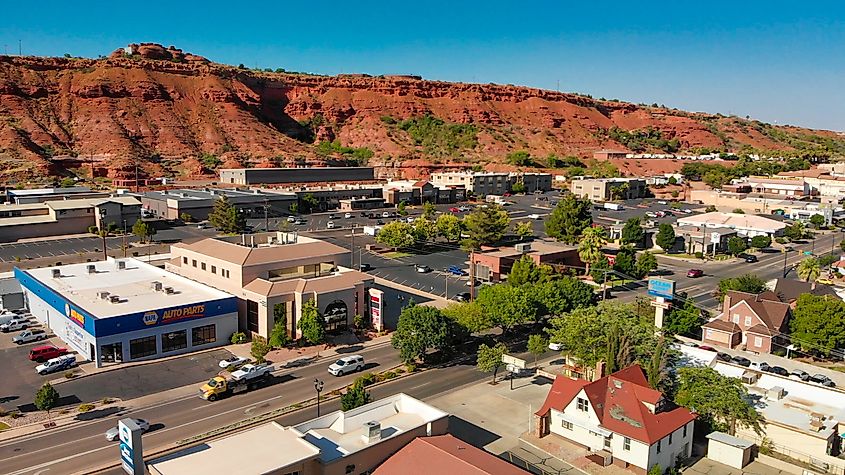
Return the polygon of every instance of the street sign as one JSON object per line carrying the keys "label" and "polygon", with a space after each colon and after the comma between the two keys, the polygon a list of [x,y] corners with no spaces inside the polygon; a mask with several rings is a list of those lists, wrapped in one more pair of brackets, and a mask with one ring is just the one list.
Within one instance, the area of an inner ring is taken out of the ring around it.
{"label": "street sign", "polygon": [[673,300],[674,296],[675,282],[671,280],[656,278],[650,278],[648,284],[648,295],[656,297],[662,297],[668,300]]}
{"label": "street sign", "polygon": [[130,475],[143,475],[146,471],[143,459],[142,436],[142,429],[132,418],[125,418],[118,421],[119,447],[121,459],[121,464],[125,472]]}
{"label": "street sign", "polygon": [[502,354],[502,362],[506,364],[511,365],[517,368],[523,369],[527,366],[525,360],[520,359],[516,357],[506,354]]}
{"label": "street sign", "polygon": [[650,305],[657,308],[668,309],[671,307],[671,303],[665,301],[661,302],[656,300],[652,300],[651,302],[650,300]]}

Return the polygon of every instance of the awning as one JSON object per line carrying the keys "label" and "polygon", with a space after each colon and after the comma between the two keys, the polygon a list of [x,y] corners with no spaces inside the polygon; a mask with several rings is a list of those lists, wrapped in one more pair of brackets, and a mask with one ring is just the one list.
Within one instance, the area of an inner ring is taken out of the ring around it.
{"label": "awning", "polygon": [[590,424],[590,423],[579,418],[575,418],[567,415],[559,411],[560,418],[565,421],[582,428],[599,434],[605,437],[611,436],[613,432],[596,425]]}

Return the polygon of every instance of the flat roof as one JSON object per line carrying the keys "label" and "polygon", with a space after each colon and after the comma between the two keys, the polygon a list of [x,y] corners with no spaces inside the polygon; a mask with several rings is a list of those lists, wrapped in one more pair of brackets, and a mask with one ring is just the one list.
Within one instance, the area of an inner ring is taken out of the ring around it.
{"label": "flat roof", "polygon": [[57,222],[57,219],[48,214],[38,214],[40,215],[35,215],[15,217],[0,218],[0,227],[11,226],[26,225],[46,223]]}
{"label": "flat roof", "polygon": [[[106,261],[71,264],[60,266],[22,270],[47,287],[60,294],[95,317],[100,319],[160,309],[206,302],[231,297],[228,294],[133,258],[118,259],[110,258]],[[120,303],[112,303],[99,297],[98,292],[106,291],[121,298]],[[175,293],[169,294],[154,290],[152,282],[161,282],[162,287],[172,287]],[[61,278],[52,278],[52,269],[61,269]],[[87,265],[95,265],[96,273],[88,273]],[[119,269],[118,264],[121,260],[126,263],[126,269]]]}
{"label": "flat roof", "polygon": [[294,170],[303,171],[338,170],[374,170],[374,167],[270,167],[266,168],[262,167],[253,167],[249,168],[236,168],[218,169],[218,172],[229,171],[290,171]]}
{"label": "flat roof", "polygon": [[13,189],[7,190],[7,194],[11,196],[26,196],[52,194],[61,194],[84,193],[92,191],[90,188],[81,186],[74,186],[76,187],[54,188],[48,188],[26,189],[19,190]]}
{"label": "flat roof", "polygon": [[[350,253],[347,249],[328,242],[299,235],[296,233],[273,232],[229,237],[219,237],[203,239],[192,243],[176,243],[170,248],[180,248],[213,257],[239,265],[258,265],[270,263],[282,263],[286,261]],[[293,238],[296,242],[283,243],[286,236]],[[271,244],[270,239],[275,239],[275,243]]]}
{"label": "flat roof", "polygon": [[110,202],[120,203],[125,206],[141,205],[140,199],[133,196],[124,196],[118,196],[102,197],[60,200],[48,201],[43,204],[55,210],[65,209],[74,209],[91,207]]}
{"label": "flat roof", "polygon": [[566,245],[537,240],[536,240],[526,243],[531,245],[531,250],[524,253],[517,251],[514,246],[488,251],[483,251],[478,254],[503,258],[504,257],[512,257],[524,254],[549,254],[568,251],[578,249],[574,246]]}
{"label": "flat roof", "polygon": [[726,433],[716,431],[706,435],[706,438],[739,448],[744,449],[750,448],[754,443],[732,436]]}
{"label": "flat roof", "polygon": [[704,214],[682,217],[677,220],[678,226],[688,225],[699,226],[714,226],[756,230],[763,231],[772,231],[782,229],[786,227],[784,223],[765,217],[748,214],[714,212],[704,213]]}
{"label": "flat roof", "polygon": [[211,188],[207,189],[179,189],[156,191],[148,191],[143,194],[144,197],[152,199],[166,200],[171,199],[179,201],[189,201],[212,200],[224,195],[228,198],[233,199],[242,199],[251,198],[259,200],[267,198],[276,200],[285,199],[296,199],[295,194],[291,193],[269,192],[261,190],[242,190],[234,189]]}
{"label": "flat roof", "polygon": [[209,442],[148,463],[147,468],[154,474],[163,475],[195,473],[224,473],[228,474],[245,473],[271,473],[282,468],[317,457],[320,452],[318,448],[300,438],[299,434],[275,422],[271,422],[233,435]]}
{"label": "flat roof", "polygon": [[0,211],[21,211],[37,209],[47,209],[46,202],[30,203],[24,203],[18,204],[10,202],[5,203],[0,205]]}

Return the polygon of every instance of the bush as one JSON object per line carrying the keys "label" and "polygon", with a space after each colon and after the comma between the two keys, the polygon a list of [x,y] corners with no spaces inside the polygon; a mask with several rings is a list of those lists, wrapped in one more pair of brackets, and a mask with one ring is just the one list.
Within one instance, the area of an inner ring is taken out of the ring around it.
{"label": "bush", "polygon": [[16,419],[24,417],[24,414],[23,414],[19,412],[13,412],[9,415],[12,419]]}
{"label": "bush", "polygon": [[377,380],[377,376],[375,374],[371,373],[367,373],[363,375],[357,378],[357,379],[361,381],[361,384],[363,384],[363,386],[368,386],[373,384],[378,381]]}
{"label": "bush", "polygon": [[189,223],[193,222],[193,216],[186,212],[184,212],[180,214],[180,219],[185,223]]}
{"label": "bush", "polygon": [[408,373],[412,373],[416,371],[417,370],[417,366],[415,364],[409,363],[405,365],[405,369]]}
{"label": "bush", "polygon": [[101,404],[106,405],[114,402],[116,401],[110,398],[103,398],[101,402]]}
{"label": "bush", "polygon": [[394,371],[389,371],[383,374],[384,379],[392,379],[398,376],[398,373]]}
{"label": "bush", "polygon": [[76,376],[75,372],[71,370],[64,373],[64,377],[67,379],[71,379],[75,377]]}
{"label": "bush", "polygon": [[697,252],[695,252],[695,257],[699,259],[703,259],[704,257],[704,256],[703,252],[699,251]]}
{"label": "bush", "polygon": [[246,342],[247,340],[246,334],[243,332],[234,332],[231,337],[230,340],[232,344],[241,344]]}
{"label": "bush", "polygon": [[776,237],[775,240],[776,243],[780,244],[784,244],[787,242],[785,238],[781,237]]}
{"label": "bush", "polygon": [[93,225],[92,225],[87,228],[87,229],[89,233],[93,234],[97,234],[98,232],[98,227]]}
{"label": "bush", "polygon": [[96,407],[94,404],[86,403],[84,404],[83,404],[78,407],[78,411],[81,413],[85,413],[90,411],[92,410]]}

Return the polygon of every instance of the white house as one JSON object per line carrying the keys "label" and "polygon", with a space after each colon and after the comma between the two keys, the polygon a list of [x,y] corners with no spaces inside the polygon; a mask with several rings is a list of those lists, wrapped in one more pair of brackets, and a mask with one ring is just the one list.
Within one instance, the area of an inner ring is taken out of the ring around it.
{"label": "white house", "polygon": [[727,228],[735,230],[738,235],[750,238],[759,235],[764,235],[772,237],[782,235],[786,224],[776,220],[760,216],[749,214],[713,212],[679,218],[677,221],[677,226],[691,226],[707,228]]}
{"label": "white house", "polygon": [[676,466],[680,460],[690,457],[691,453],[695,415],[685,408],[676,406],[660,392],[649,387],[641,366],[633,365],[596,381],[574,380],[560,376],[556,378],[543,406],[536,414],[538,418],[537,430],[540,438],[552,433],[585,448],[605,461],[644,475],[650,468],[657,464],[664,469]]}

